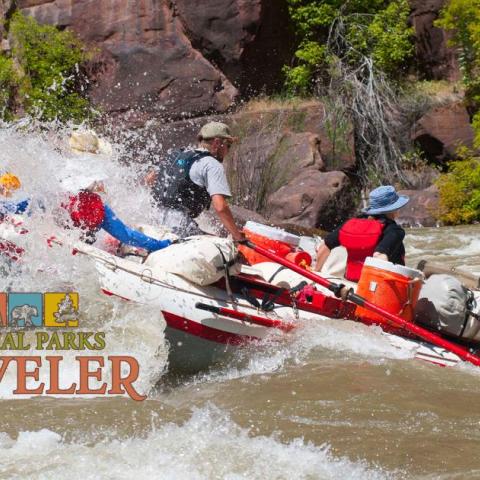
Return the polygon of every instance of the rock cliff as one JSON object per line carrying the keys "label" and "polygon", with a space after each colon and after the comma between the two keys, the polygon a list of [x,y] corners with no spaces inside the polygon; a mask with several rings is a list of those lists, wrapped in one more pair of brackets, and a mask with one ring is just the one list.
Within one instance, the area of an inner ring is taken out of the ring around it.
{"label": "rock cliff", "polygon": [[227,111],[240,95],[244,97],[263,89],[269,92],[279,83],[281,65],[288,63],[293,47],[293,36],[289,31],[286,5],[283,0],[211,0],[204,2],[157,0],[18,0],[17,5],[24,13],[33,16],[37,21],[75,30],[87,44],[97,49],[97,59],[92,81],[91,98],[108,115],[121,115],[131,125],[143,124],[152,118],[174,119]]}

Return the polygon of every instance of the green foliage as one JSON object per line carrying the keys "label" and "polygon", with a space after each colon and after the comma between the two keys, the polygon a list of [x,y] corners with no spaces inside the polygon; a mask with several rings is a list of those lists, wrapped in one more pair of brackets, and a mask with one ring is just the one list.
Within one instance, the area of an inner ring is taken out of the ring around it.
{"label": "green foliage", "polygon": [[473,115],[472,122],[472,126],[475,134],[474,139],[474,147],[476,148],[480,148],[480,112],[478,111]]}
{"label": "green foliage", "polygon": [[369,46],[366,38],[367,50],[371,48],[372,56],[378,68],[390,74],[394,74],[402,65],[405,60],[413,54],[413,44],[412,42],[413,28],[406,28],[409,14],[409,6],[407,0],[393,1],[383,10],[379,11],[374,17],[367,29],[367,35],[371,42]]}
{"label": "green foliage", "polygon": [[283,69],[286,79],[286,84],[289,91],[304,94],[308,93],[312,82],[318,69],[325,65],[327,61],[327,52],[326,47],[320,45],[314,41],[304,41],[296,52],[296,57],[300,63],[299,65],[292,67],[285,66]]}
{"label": "green foliage", "polygon": [[21,78],[19,82],[19,99],[25,111],[44,120],[58,119],[63,121],[72,119],[78,121],[85,119],[89,113],[88,102],[79,92],[82,88],[82,77],[80,67],[88,58],[79,39],[69,30],[61,31],[52,26],[38,24],[33,18],[24,16],[17,12],[12,16],[9,26],[9,31],[12,42],[12,56],[19,65],[21,72]]}
{"label": "green foliage", "polygon": [[11,119],[11,115],[12,105],[14,101],[14,96],[19,84],[19,77],[15,69],[13,60],[2,55],[0,55],[0,118],[7,120]]}
{"label": "green foliage", "polygon": [[451,32],[452,36],[450,43],[461,48],[461,53],[460,59],[466,82],[473,80],[478,70],[480,43],[480,0],[450,0],[441,11],[439,18],[434,24],[439,27]]}
{"label": "green foliage", "polygon": [[[410,8],[407,0],[354,0],[347,2],[336,0],[288,0],[290,15],[298,35],[300,44],[295,54],[295,65],[283,67],[288,91],[304,94],[312,90],[322,71],[327,72],[334,66],[336,57],[342,56],[353,66],[357,65],[363,57],[369,57],[373,59],[375,67],[389,74],[396,74],[413,53],[413,28],[406,26]],[[329,37],[331,39],[335,26],[341,24],[345,33],[342,38],[336,38],[334,47],[327,46]]]}
{"label": "green foliage", "polygon": [[440,194],[440,211],[438,215],[439,219],[448,225],[455,225],[469,223],[480,219],[480,157],[476,156],[468,148],[462,147],[457,153],[460,159],[450,163],[448,173],[440,175],[437,184]]}
{"label": "green foliage", "polygon": [[[478,112],[480,109],[480,0],[450,0],[442,10],[439,18],[436,22],[437,26],[442,28],[451,33],[452,37],[450,41],[451,45],[457,46],[460,49],[459,60],[466,92],[465,91],[467,101],[471,109]],[[478,113],[474,116],[473,123],[475,134],[475,146],[480,148],[480,120]]]}

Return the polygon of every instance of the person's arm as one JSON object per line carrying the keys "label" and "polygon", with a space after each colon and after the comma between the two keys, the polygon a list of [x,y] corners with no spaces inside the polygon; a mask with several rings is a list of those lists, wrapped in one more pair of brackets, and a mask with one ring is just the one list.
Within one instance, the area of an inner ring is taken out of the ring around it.
{"label": "person's arm", "polygon": [[167,247],[171,244],[171,240],[157,240],[138,231],[132,229],[125,225],[114,213],[108,205],[104,205],[105,211],[105,216],[101,227],[111,235],[119,240],[123,243],[136,247],[145,249],[149,251],[155,251]]}
{"label": "person's arm", "polygon": [[318,247],[317,252],[317,258],[315,268],[316,272],[321,270],[331,251],[332,250],[340,245],[339,238],[339,232],[341,227],[337,228],[325,236],[323,244]]}
{"label": "person's arm", "polygon": [[331,251],[325,243],[323,243],[317,250],[317,257],[315,266],[315,270],[320,272]]}
{"label": "person's arm", "polygon": [[211,197],[212,201],[212,205],[216,213],[223,224],[228,231],[232,236],[235,241],[240,241],[245,239],[244,235],[238,228],[236,224],[228,204],[224,196],[219,194],[216,194]]}
{"label": "person's arm", "polygon": [[[223,166],[219,161],[213,158],[205,157],[205,172],[203,178],[203,183],[211,197],[213,207],[220,220],[227,230],[232,236],[235,241],[240,241],[245,240],[245,237],[236,224],[226,199],[231,197],[231,193]],[[194,182],[195,179],[191,177]]]}
{"label": "person's arm", "polygon": [[400,247],[402,243],[405,236],[405,233],[404,229],[395,223],[387,224],[384,230],[383,235],[380,241],[376,247],[373,256],[382,260],[389,261],[393,260],[392,256]]}

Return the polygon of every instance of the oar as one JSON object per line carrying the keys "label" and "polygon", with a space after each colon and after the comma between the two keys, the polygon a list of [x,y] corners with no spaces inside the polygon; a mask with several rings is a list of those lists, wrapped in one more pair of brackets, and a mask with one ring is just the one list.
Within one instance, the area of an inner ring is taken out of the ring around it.
{"label": "oar", "polygon": [[455,354],[462,359],[467,361],[477,366],[480,366],[480,357],[472,354],[465,348],[446,340],[438,335],[402,318],[389,312],[354,293],[353,289],[349,289],[343,285],[334,283],[279,256],[269,250],[255,244],[250,241],[244,241],[243,244],[275,262],[284,266],[309,279],[325,287],[334,293],[336,297],[348,300],[357,305],[367,309],[380,315],[387,320],[379,322],[390,326],[388,320],[396,326],[405,330],[432,344],[445,349]]}
{"label": "oar", "polygon": [[232,318],[263,326],[273,328],[277,328],[287,332],[293,329],[294,325],[290,323],[286,323],[281,320],[275,319],[270,319],[233,310],[222,307],[214,306],[198,302],[195,305],[196,308]]}

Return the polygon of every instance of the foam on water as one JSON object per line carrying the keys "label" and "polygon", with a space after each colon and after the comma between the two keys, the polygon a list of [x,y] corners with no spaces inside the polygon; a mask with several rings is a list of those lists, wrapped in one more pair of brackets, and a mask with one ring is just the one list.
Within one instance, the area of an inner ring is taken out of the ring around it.
{"label": "foam on water", "polygon": [[474,238],[465,236],[461,236],[466,238],[461,239],[465,242],[459,246],[455,248],[448,249],[442,252],[442,254],[446,254],[451,255],[456,257],[463,256],[469,256],[474,255],[478,256],[480,253],[480,241],[478,238]]}
{"label": "foam on water", "polygon": [[249,430],[240,427],[224,412],[213,406],[207,406],[194,411],[190,419],[181,425],[167,424],[151,431],[141,438],[131,438],[124,440],[109,440],[91,444],[86,437],[85,442],[66,443],[58,433],[45,429],[34,432],[21,432],[15,441],[5,434],[0,435],[0,474],[11,479],[51,479],[66,478],[70,480],[107,479],[142,479],[149,480],[156,478],[182,480],[224,479],[233,480],[257,478],[266,479],[327,479],[348,478],[377,480],[395,477],[394,473],[390,473],[363,462],[354,462],[346,458],[334,456],[327,445],[317,446],[304,442],[300,437],[284,444],[274,436],[253,436]]}
{"label": "foam on water", "polygon": [[280,341],[276,338],[264,340],[261,344],[253,344],[240,350],[232,361],[227,365],[218,370],[196,376],[191,382],[213,382],[247,377],[251,375],[255,375],[272,373],[282,369],[289,364],[297,364],[304,365],[320,355],[327,358],[344,361],[348,359],[358,361],[359,357],[363,360],[376,364],[387,359],[411,359],[415,356],[412,350],[398,348],[390,343],[389,336],[383,333],[380,327],[374,326],[369,327],[359,323],[318,317],[304,322],[297,328]]}

